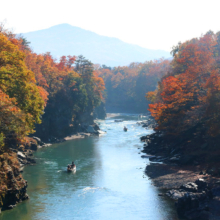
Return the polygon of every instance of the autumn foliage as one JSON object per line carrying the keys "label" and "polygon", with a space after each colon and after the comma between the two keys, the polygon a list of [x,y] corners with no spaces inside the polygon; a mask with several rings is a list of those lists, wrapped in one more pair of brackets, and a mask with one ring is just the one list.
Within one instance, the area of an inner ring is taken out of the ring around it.
{"label": "autumn foliage", "polygon": [[50,121],[59,121],[56,127],[61,127],[67,129],[78,123],[77,118],[89,107],[91,111],[98,106],[103,98],[102,92],[105,88],[103,79],[98,76],[93,67],[93,64],[81,56],[77,58],[76,56],[62,56],[59,61],[55,60],[50,53],[42,54],[37,54],[32,51],[29,46],[27,40],[21,37],[17,37],[12,33],[0,26],[0,147],[6,147],[10,145],[10,139],[20,140],[26,136],[34,132],[35,126],[43,122],[44,127],[43,133],[50,135],[50,131],[54,124]]}
{"label": "autumn foliage", "polygon": [[[219,123],[220,117],[219,111],[220,84],[219,61],[220,56],[219,51],[220,46],[219,41],[219,35],[209,31],[207,34],[178,45],[173,52],[174,57],[170,69],[164,77],[159,81],[157,92],[155,90],[153,103],[149,105],[149,110],[158,123],[157,130],[163,131],[167,134],[172,135],[176,135],[199,124],[206,128],[206,134],[213,136],[220,134],[220,127]],[[148,98],[152,97],[152,93],[148,93]]]}
{"label": "autumn foliage", "polygon": [[39,89],[36,84],[34,73],[27,68],[25,64],[25,53],[20,50],[19,46],[19,40],[16,40],[11,34],[9,38],[5,33],[0,33],[0,110],[0,134],[1,136],[0,141],[0,145],[3,146],[6,138],[10,136],[17,137],[21,138],[28,134],[33,132],[34,127],[36,123],[41,123],[40,116],[43,112],[44,102],[40,95]]}
{"label": "autumn foliage", "polygon": [[102,66],[96,66],[96,73],[104,79],[106,88],[107,94],[106,100],[107,110],[113,111],[134,112],[146,112],[147,108],[147,103],[145,98],[145,94],[149,91],[157,89],[157,83],[167,72],[169,68],[170,60],[159,59],[161,60],[149,61],[144,62],[146,63],[132,63],[128,66],[118,67],[111,68],[104,65]]}

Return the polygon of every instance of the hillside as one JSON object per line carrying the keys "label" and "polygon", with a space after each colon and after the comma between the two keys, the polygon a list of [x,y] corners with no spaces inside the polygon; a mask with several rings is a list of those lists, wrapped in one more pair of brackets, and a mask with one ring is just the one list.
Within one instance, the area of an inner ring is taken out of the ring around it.
{"label": "hillside", "polygon": [[127,65],[132,62],[143,62],[147,60],[157,59],[162,57],[169,58],[170,56],[169,52],[161,50],[152,50],[148,49],[135,45],[126,43],[118,39],[99,35],[93,32],[82,29],[81,28],[72,26],[68,24],[60,24],[46,29],[22,34],[27,40],[31,42],[31,46],[33,50],[37,53],[44,53],[50,51],[52,55],[56,58],[65,55],[81,55],[81,54],[94,63],[104,64],[111,66],[118,66]]}

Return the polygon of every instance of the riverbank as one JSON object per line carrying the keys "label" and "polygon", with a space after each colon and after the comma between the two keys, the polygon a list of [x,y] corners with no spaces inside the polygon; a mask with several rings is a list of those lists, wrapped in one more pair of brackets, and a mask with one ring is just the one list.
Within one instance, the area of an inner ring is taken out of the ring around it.
{"label": "riverbank", "polygon": [[[207,174],[204,175],[199,172],[200,169],[193,167],[180,167],[173,165],[152,163],[146,167],[146,173],[150,178],[155,186],[161,189],[166,191],[166,193],[158,195],[168,197],[175,202],[176,209],[180,217],[183,217],[187,219],[200,220],[202,219],[207,220],[216,220],[220,219],[220,179]],[[199,189],[199,187],[201,183],[205,186]]]}
{"label": "riverbank", "polygon": [[27,181],[25,181],[20,173],[20,165],[17,159],[17,157],[16,153],[9,151],[0,155],[0,212],[7,209],[11,209],[15,207],[17,205],[16,204],[29,198],[28,194],[26,192],[27,185]]}
{"label": "riverbank", "polygon": [[29,198],[27,192],[27,188],[28,184],[23,178],[21,174],[25,166],[30,165],[35,165],[36,161],[34,157],[34,152],[39,149],[49,147],[53,144],[57,143],[61,143],[67,141],[76,139],[80,139],[92,136],[98,136],[106,132],[100,130],[98,124],[94,123],[86,128],[86,132],[79,132],[67,137],[61,138],[55,138],[51,139],[49,143],[43,142],[40,138],[36,137],[27,137],[19,144],[15,143],[11,144],[11,148],[1,155],[0,156],[0,173],[1,177],[0,184],[0,214],[1,211],[14,208],[17,204]]}
{"label": "riverbank", "polygon": [[[139,155],[142,144],[139,140],[140,136],[146,133],[150,134],[152,130],[145,129],[137,125],[138,115],[126,115],[124,114],[113,117],[109,117],[104,121],[99,121],[101,129],[108,132],[100,137],[95,136],[62,142],[43,149],[37,150],[34,154],[37,164],[33,166],[26,166],[22,175],[28,182],[28,193],[31,199],[18,205],[17,207],[9,211],[4,211],[1,215],[1,220],[16,219],[16,215],[21,219],[52,219],[61,218],[66,220],[71,219],[87,219],[91,220],[102,219],[110,220],[115,219],[177,219],[175,210],[171,204],[165,199],[158,196],[158,191],[143,174],[146,163]],[[66,172],[66,165],[73,160],[78,168],[75,174]],[[123,122],[114,122],[114,120],[121,118]],[[122,131],[124,126],[128,128],[127,132]],[[59,214],[62,209],[62,216]]]}
{"label": "riverbank", "polygon": [[[198,140],[199,136],[189,139],[191,136],[178,137],[172,140],[169,140],[160,133],[159,132],[141,137],[141,141],[145,143],[143,152],[149,155],[153,155],[148,159],[152,162],[146,168],[145,172],[151,179],[154,185],[166,191],[166,193],[161,195],[170,197],[174,202],[179,216],[188,219],[220,219],[219,204],[220,206],[220,179],[219,160],[215,157],[220,154],[215,151],[216,155],[210,152],[213,152],[213,147],[207,139],[204,144],[204,139]],[[194,146],[193,150],[189,148],[193,144]],[[197,150],[195,151],[195,146],[197,146]]]}

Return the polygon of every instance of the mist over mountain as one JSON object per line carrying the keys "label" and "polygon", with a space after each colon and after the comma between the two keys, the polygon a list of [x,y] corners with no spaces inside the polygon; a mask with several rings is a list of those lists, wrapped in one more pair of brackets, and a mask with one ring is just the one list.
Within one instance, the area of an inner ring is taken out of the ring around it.
{"label": "mist over mountain", "polygon": [[167,58],[171,57],[169,52],[161,50],[154,50],[148,49],[135,45],[124,42],[116,38],[108,37],[99,35],[93,32],[69,25],[70,24],[60,24],[49,28],[33,32],[23,33],[22,34],[27,40],[31,42],[30,47],[37,53],[41,53],[50,52],[54,57],[59,59],[60,56],[67,55],[82,55],[88,59],[95,63],[103,64],[111,66],[118,66],[127,65],[132,62],[145,62],[143,61],[158,59],[162,57]]}

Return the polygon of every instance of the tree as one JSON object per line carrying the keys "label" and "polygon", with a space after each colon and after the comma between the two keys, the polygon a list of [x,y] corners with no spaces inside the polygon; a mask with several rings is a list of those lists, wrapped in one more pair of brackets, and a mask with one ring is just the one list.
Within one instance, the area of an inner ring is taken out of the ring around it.
{"label": "tree", "polygon": [[207,108],[210,104],[211,98],[210,94],[217,94],[213,91],[218,91],[219,87],[219,79],[215,63],[214,53],[216,45],[216,39],[210,31],[207,34],[198,39],[195,38],[180,45],[179,44],[178,53],[174,55],[174,59],[171,64],[172,70],[168,75],[164,77],[159,85],[156,101],[155,103],[149,105],[149,109],[153,117],[154,116],[158,123],[158,127],[157,129],[165,131],[167,133],[176,135],[185,130],[186,130],[200,122],[207,117]]}
{"label": "tree", "polygon": [[[21,138],[28,134],[33,132],[34,125],[41,122],[40,117],[43,111],[44,102],[40,95],[39,90],[35,83],[35,79],[33,71],[28,70],[25,64],[25,54],[20,50],[18,45],[19,41],[15,39],[9,38],[2,33],[0,33],[0,90],[2,98],[1,99],[1,105],[2,113],[1,117],[4,124],[1,125],[2,129],[1,132],[7,140],[8,132],[15,133],[16,136],[22,135],[18,138]],[[17,123],[12,130],[13,126],[8,126],[10,127],[9,131],[2,128],[8,123],[17,122],[20,121],[20,127]],[[8,114],[8,118],[5,122],[5,120]]]}

